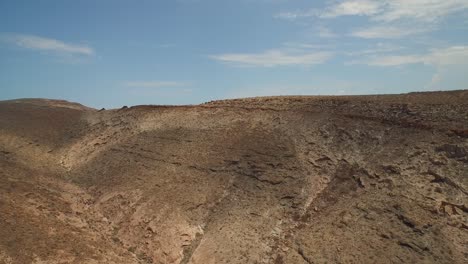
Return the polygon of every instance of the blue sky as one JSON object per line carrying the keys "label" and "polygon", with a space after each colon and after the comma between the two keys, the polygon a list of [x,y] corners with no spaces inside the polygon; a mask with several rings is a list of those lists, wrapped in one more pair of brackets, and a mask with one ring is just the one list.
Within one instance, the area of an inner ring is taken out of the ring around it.
{"label": "blue sky", "polygon": [[119,0],[44,0],[40,1],[2,0],[0,4],[0,100],[29,97],[56,98],[79,102],[94,107],[119,107],[123,105],[150,104],[195,104],[216,99],[271,95],[324,95],[394,93],[416,91],[468,89],[468,0],[344,0],[340,1],[266,0],[147,0],[141,1]]}

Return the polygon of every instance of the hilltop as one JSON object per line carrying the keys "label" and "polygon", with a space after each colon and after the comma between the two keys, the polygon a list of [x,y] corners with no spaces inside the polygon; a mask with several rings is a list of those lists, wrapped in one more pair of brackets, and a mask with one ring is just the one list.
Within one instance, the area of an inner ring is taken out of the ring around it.
{"label": "hilltop", "polygon": [[258,263],[468,263],[468,90],[460,91],[360,96],[297,96],[263,97],[216,101],[190,106],[135,106],[121,109],[99,110],[62,100],[28,99],[0,101],[0,263],[179,263],[183,264]]}

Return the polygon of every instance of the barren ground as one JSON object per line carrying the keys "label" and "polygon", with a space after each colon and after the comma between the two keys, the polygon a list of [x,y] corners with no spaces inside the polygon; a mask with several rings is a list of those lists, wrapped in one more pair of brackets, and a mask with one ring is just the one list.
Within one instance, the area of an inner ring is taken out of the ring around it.
{"label": "barren ground", "polygon": [[0,101],[0,263],[179,263],[208,264],[233,263],[468,263],[468,90],[397,95],[333,97],[270,97],[217,101],[195,106],[142,106],[100,111],[64,101],[36,99]]}

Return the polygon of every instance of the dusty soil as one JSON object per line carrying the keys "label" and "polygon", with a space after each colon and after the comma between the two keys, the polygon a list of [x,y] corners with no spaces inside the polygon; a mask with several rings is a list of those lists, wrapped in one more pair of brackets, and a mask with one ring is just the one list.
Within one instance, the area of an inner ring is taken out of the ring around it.
{"label": "dusty soil", "polygon": [[468,91],[455,91],[398,95],[334,97],[269,97],[219,101],[193,106],[142,106],[100,111],[64,101],[33,99],[0,102],[0,263],[179,263],[183,264],[258,263],[468,263]]}

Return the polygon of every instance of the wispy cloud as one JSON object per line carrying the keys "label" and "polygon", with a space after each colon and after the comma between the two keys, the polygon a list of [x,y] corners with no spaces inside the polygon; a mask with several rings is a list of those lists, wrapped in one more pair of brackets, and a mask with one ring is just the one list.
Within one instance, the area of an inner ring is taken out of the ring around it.
{"label": "wispy cloud", "polygon": [[283,43],[284,48],[285,47],[289,50],[299,50],[299,51],[308,49],[319,50],[327,48],[329,45],[320,44],[316,44],[297,42],[287,42]]}
{"label": "wispy cloud", "polygon": [[293,20],[295,19],[314,16],[322,18],[334,18],[342,16],[368,16],[375,20],[389,22],[404,19],[431,21],[437,20],[450,14],[468,9],[468,1],[464,0],[376,0],[345,0],[329,5],[323,9],[311,9],[306,11],[296,10],[298,11],[283,12],[274,16],[278,18]]}
{"label": "wispy cloud", "polygon": [[400,38],[415,34],[419,34],[437,29],[439,22],[450,15],[457,13],[468,11],[468,0],[365,0],[343,0],[338,2],[334,1],[329,5],[322,9],[312,9],[305,11],[284,12],[274,16],[282,19],[293,20],[310,17],[316,17],[324,19],[330,19],[345,16],[364,16],[369,18],[369,22],[373,23],[371,26],[353,31],[350,36],[362,38]]}
{"label": "wispy cloud", "polygon": [[380,12],[382,7],[380,1],[362,0],[355,0],[353,1],[346,1],[330,6],[321,12],[317,12],[319,17],[326,18],[332,18],[342,16],[350,15],[365,16],[369,16],[374,15]]}
{"label": "wispy cloud", "polygon": [[318,33],[318,36],[322,38],[335,38],[339,36],[330,29],[330,28],[323,26],[318,26],[316,29]]}
{"label": "wispy cloud", "polygon": [[430,21],[434,21],[442,18],[450,14],[468,9],[468,1],[464,0],[419,0],[415,1],[401,0],[386,0],[381,3],[384,10],[373,17],[375,20],[388,22],[403,19]]}
{"label": "wispy cloud", "polygon": [[426,32],[430,31],[431,27],[425,26],[427,27],[406,27],[394,26],[380,25],[378,26],[373,26],[365,28],[355,30],[349,35],[356,37],[368,39],[394,39],[406,37],[412,35]]}
{"label": "wispy cloud", "polygon": [[294,20],[302,18],[312,17],[329,18],[334,18],[342,16],[354,15],[359,16],[369,16],[377,14],[381,11],[382,5],[379,1],[365,0],[356,0],[352,1],[344,1],[328,6],[324,9],[317,9],[301,10],[282,12],[273,16],[276,18],[288,20]]}
{"label": "wispy cloud", "polygon": [[468,64],[468,46],[453,46],[448,48],[440,49],[434,49],[425,54],[396,55],[376,56],[371,57],[361,61],[357,61],[353,63],[372,65],[370,66],[380,66],[385,67],[394,66],[398,66],[410,64],[423,64],[435,66],[439,67],[449,65],[461,65]]}
{"label": "wispy cloud", "polygon": [[344,53],[349,56],[356,56],[371,55],[389,53],[404,49],[405,49],[405,47],[398,45],[392,44],[390,43],[380,42],[376,44],[364,49],[348,52]]}
{"label": "wispy cloud", "polygon": [[230,53],[210,56],[215,60],[240,66],[266,67],[287,66],[299,66],[297,65],[307,66],[324,63],[333,55],[331,52],[323,51],[308,51],[294,52],[278,49],[270,50],[260,53]]}
{"label": "wispy cloud", "polygon": [[436,88],[440,84],[443,79],[443,76],[440,70],[438,70],[432,77],[430,81],[425,87],[426,90],[432,90]]}
{"label": "wispy cloud", "polygon": [[319,10],[313,9],[309,9],[311,10],[304,11],[298,10],[294,11],[282,12],[274,16],[275,18],[287,20],[295,20],[301,18],[311,17],[318,16],[319,14]]}
{"label": "wispy cloud", "polygon": [[180,87],[187,86],[187,84],[182,82],[170,81],[135,81],[131,82],[127,82],[124,84],[126,87],[143,88],[163,88],[176,87]]}
{"label": "wispy cloud", "polygon": [[159,44],[155,45],[155,47],[160,48],[173,48],[177,45],[170,43],[162,43],[164,44]]}
{"label": "wispy cloud", "polygon": [[62,41],[55,39],[42,37],[33,35],[15,34],[5,34],[1,36],[1,40],[11,43],[19,47],[27,49],[43,51],[48,51],[52,52],[69,54],[84,55],[93,55],[94,51],[90,46],[84,45],[66,43]]}

